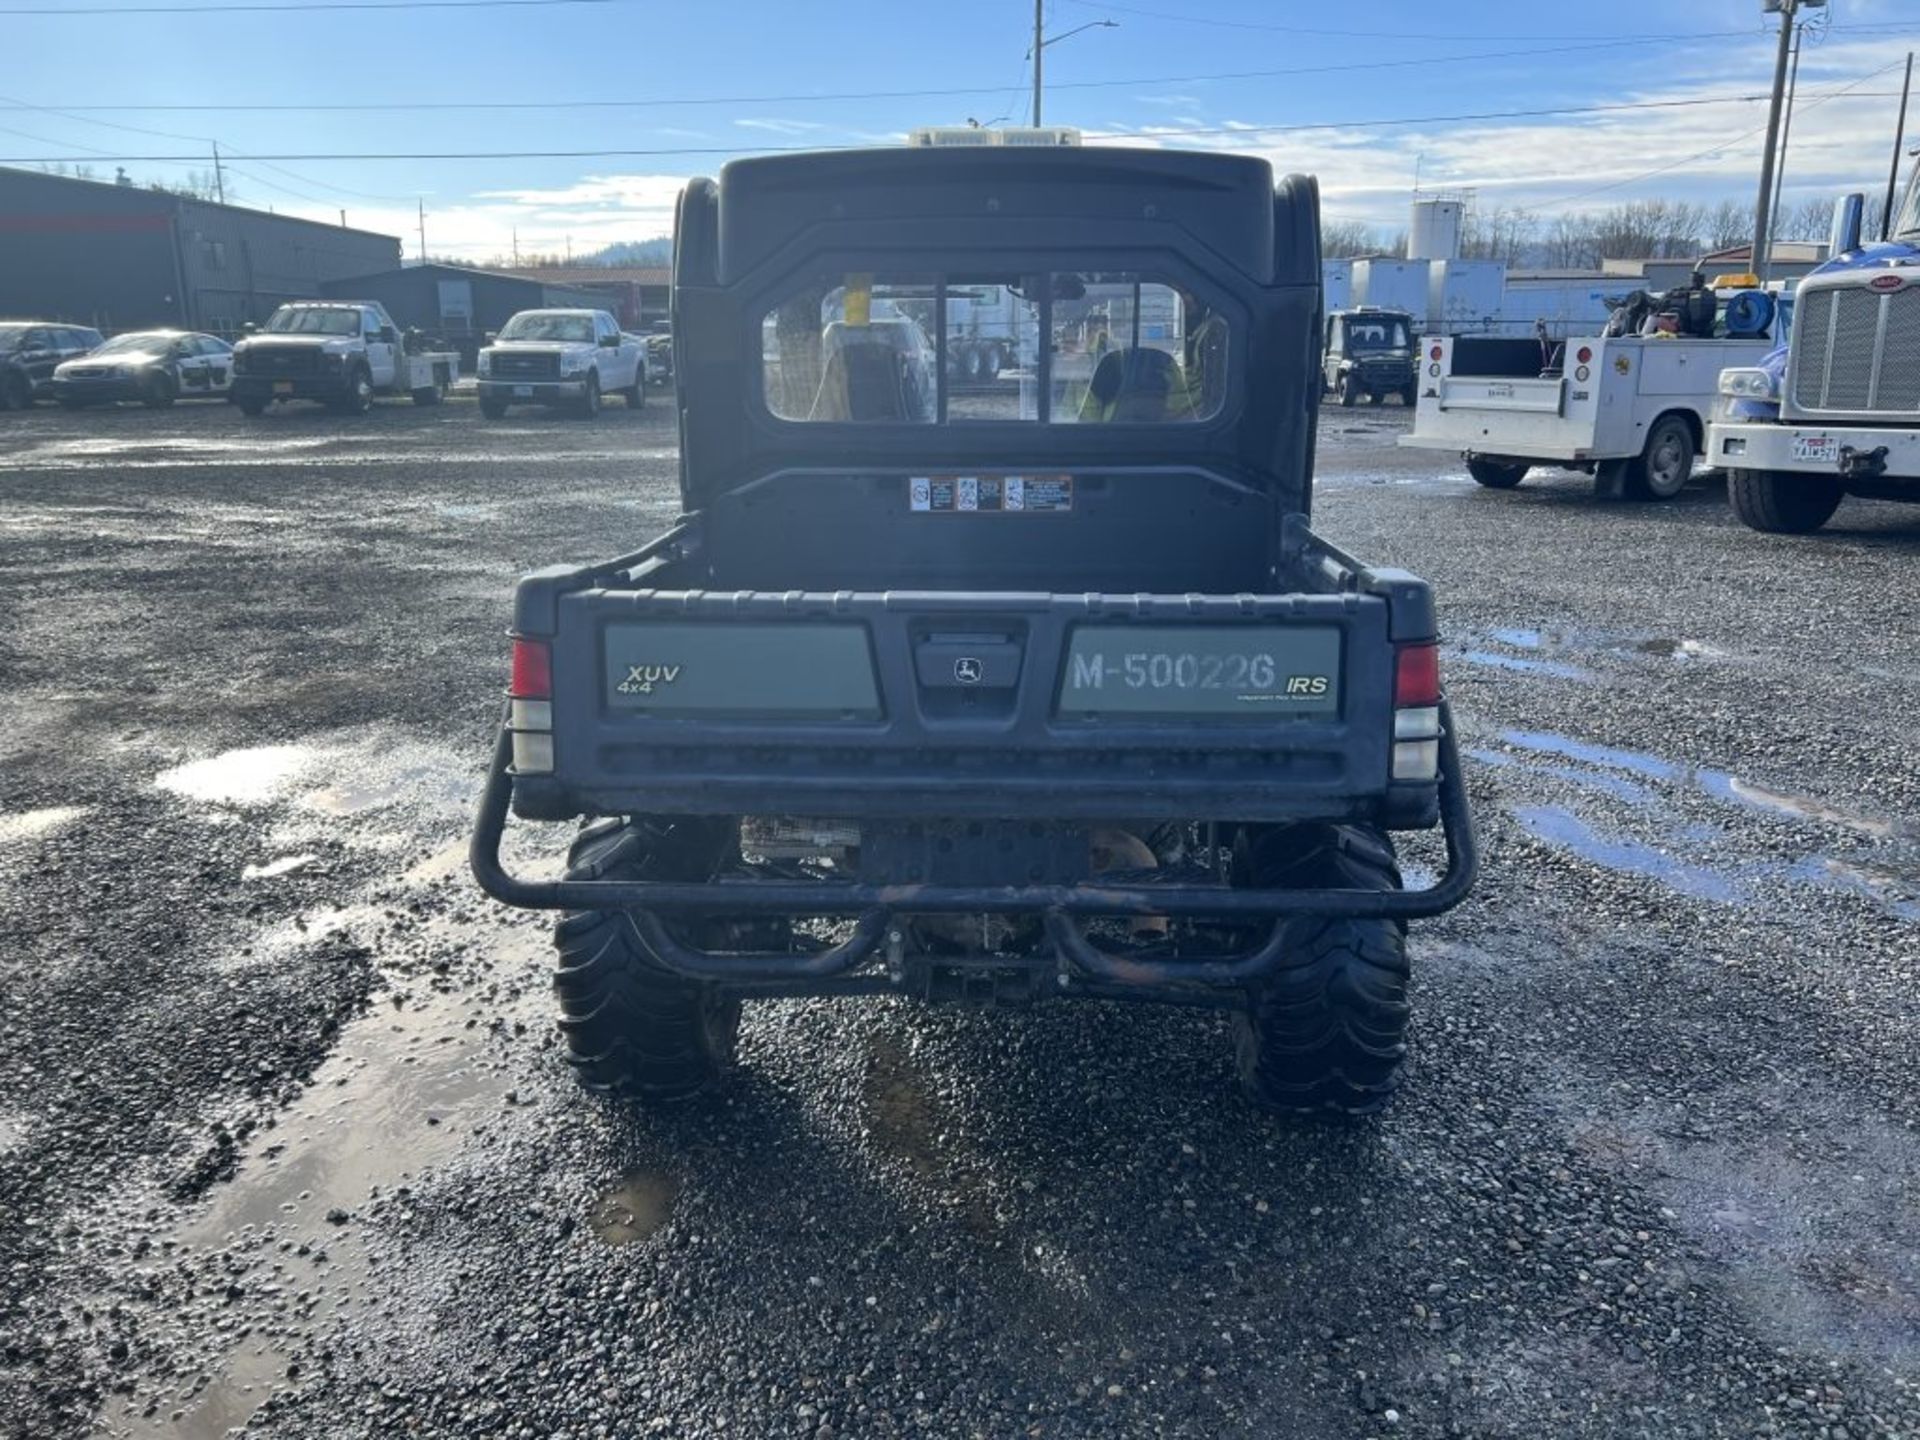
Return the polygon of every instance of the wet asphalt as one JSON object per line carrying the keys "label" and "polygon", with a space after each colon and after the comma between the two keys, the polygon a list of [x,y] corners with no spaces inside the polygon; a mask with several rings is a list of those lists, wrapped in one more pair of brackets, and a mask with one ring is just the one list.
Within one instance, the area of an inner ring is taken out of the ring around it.
{"label": "wet asphalt", "polygon": [[[1239,1100],[1219,1017],[1102,1005],[999,1012],[824,1001],[750,1007],[740,1079],[719,1105],[652,1119],[577,1090],[556,1054],[543,925],[478,896],[459,854],[504,677],[506,594],[519,571],[630,550],[676,511],[669,409],[485,425],[464,398],[440,409],[243,417],[220,407],[0,419],[0,1435],[365,1436],[1920,1436],[1920,1141],[1914,1133],[1920,956],[1919,510],[1851,500],[1824,533],[1799,540],[1747,533],[1710,479],[1669,505],[1596,504],[1577,476],[1482,493],[1456,464],[1396,448],[1397,407],[1325,417],[1316,525],[1348,550],[1434,581],[1486,854],[1486,879],[1468,906],[1415,929],[1417,1069],[1387,1116],[1352,1130],[1275,1124]],[[523,835],[519,864],[548,865],[562,834]]]}

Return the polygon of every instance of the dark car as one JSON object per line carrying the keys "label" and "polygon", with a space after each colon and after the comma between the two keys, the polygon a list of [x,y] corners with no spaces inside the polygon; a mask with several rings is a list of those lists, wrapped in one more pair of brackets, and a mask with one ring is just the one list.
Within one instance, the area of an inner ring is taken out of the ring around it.
{"label": "dark car", "polygon": [[[1241,1080],[1255,1103],[1286,1111],[1366,1115],[1385,1105],[1404,1073],[1410,996],[1406,920],[1441,913],[1467,895],[1478,862],[1453,728],[1441,690],[1434,596],[1417,576],[1348,557],[1309,529],[1322,310],[1317,184],[1253,157],[1170,150],[951,147],[747,158],[683,192],[674,255],[682,504],[674,527],[615,560],[537,570],[516,591],[509,701],[471,850],[477,879],[508,904],[569,911],[557,926],[559,1022],[569,1057],[589,1084],[657,1101],[704,1091],[732,1066],[743,1001],[891,994],[992,1006],[1088,998],[1213,1006],[1233,1016]],[[990,291],[1035,360],[1017,388],[964,394],[947,381],[948,301]],[[516,877],[500,861],[509,810],[525,820],[585,818],[563,879]],[[1430,883],[1403,888],[1391,834],[1443,828],[1449,863]]]}
{"label": "dark car", "polygon": [[1399,396],[1406,408],[1415,405],[1414,324],[1408,312],[1371,307],[1329,314],[1327,318],[1323,370],[1323,387],[1344,406],[1353,406],[1364,396],[1377,405],[1389,394]]}
{"label": "dark car", "polygon": [[69,408],[134,399],[152,408],[164,407],[183,397],[226,398],[233,371],[232,347],[214,335],[159,329],[120,335],[84,356],[56,366],[50,387],[55,400]]}
{"label": "dark car", "polygon": [[92,328],[50,322],[0,321],[0,409],[28,408],[35,399],[50,395],[54,370],[63,362],[84,355],[103,344],[102,333]]}

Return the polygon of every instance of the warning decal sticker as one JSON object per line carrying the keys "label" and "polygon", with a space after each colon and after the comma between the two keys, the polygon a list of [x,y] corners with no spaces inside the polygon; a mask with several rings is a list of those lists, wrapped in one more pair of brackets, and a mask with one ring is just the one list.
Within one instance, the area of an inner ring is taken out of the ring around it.
{"label": "warning decal sticker", "polygon": [[908,481],[909,504],[911,512],[937,514],[978,513],[1041,513],[1069,511],[1072,507],[1073,477],[1064,475],[938,475],[910,477]]}

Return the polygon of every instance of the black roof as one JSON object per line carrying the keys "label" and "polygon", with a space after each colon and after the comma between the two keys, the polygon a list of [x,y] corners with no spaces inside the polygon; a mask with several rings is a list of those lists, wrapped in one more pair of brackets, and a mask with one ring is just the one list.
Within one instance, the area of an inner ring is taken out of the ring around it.
{"label": "black roof", "polygon": [[774,256],[796,233],[813,226],[856,227],[864,223],[926,222],[953,234],[972,222],[991,222],[1002,235],[1011,220],[1052,232],[1049,243],[1067,245],[1094,240],[1105,226],[1135,229],[1143,222],[1185,231],[1181,245],[1199,242],[1256,283],[1271,283],[1274,265],[1274,174],[1262,158],[1197,151],[1099,147],[900,147],[756,157],[730,162],[718,180],[721,283],[737,280]]}

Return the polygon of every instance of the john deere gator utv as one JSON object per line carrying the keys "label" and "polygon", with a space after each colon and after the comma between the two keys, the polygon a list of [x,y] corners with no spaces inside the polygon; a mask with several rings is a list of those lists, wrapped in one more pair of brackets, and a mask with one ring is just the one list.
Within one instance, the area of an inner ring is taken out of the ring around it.
{"label": "john deere gator utv", "polygon": [[[1192,152],[1008,145],[799,154],[741,160],[687,186],[679,202],[673,295],[683,517],[668,531],[612,561],[527,575],[514,598],[510,699],[472,845],[476,878],[504,903],[559,911],[557,991],[566,1048],[586,1082],[657,1102],[706,1090],[731,1067],[743,1001],[899,993],[931,1001],[1131,1000],[1215,1006],[1232,1013],[1241,1079],[1255,1101],[1280,1110],[1371,1113],[1402,1081],[1409,1010],[1406,922],[1455,906],[1472,886],[1477,857],[1424,581],[1347,557],[1308,529],[1322,335],[1317,185],[1253,158]],[[949,298],[960,293],[1016,317],[1001,384],[956,388],[944,354]],[[499,858],[508,813],[537,822],[585,820],[564,878],[516,878]],[[1391,834],[1443,826],[1447,864],[1429,889],[1403,889]]]}

